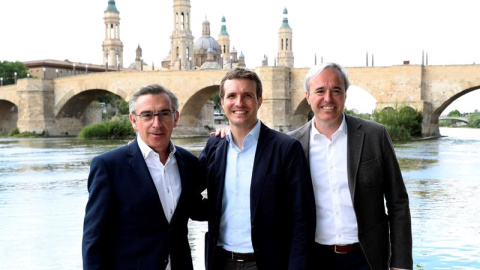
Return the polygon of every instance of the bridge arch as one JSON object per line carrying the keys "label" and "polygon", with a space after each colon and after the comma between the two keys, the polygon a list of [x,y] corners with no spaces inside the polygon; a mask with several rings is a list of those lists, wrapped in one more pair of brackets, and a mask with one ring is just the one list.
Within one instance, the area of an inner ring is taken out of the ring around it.
{"label": "bridge arch", "polygon": [[292,130],[296,129],[304,124],[308,121],[308,116],[311,111],[311,108],[306,99],[307,98],[303,98],[300,102],[293,110],[293,114],[291,118],[291,124]]}
{"label": "bridge arch", "polygon": [[4,132],[6,133],[10,131],[12,129],[17,127],[18,115],[18,106],[15,104],[7,100],[0,100],[0,132]]}
{"label": "bridge arch", "polygon": [[100,97],[113,92],[103,89],[86,89],[82,91],[78,91],[76,94],[72,91],[66,94],[56,107],[54,116],[55,120],[55,128],[54,132],[57,134],[70,135],[78,134],[82,128],[88,125],[102,122],[103,110],[105,109],[99,104],[93,104],[92,102],[96,100]]}
{"label": "bridge arch", "polygon": [[468,94],[474,91],[479,90],[480,90],[480,85],[479,85],[464,90],[455,94],[449,98],[444,101],[434,112],[434,116],[438,114],[438,118],[444,112],[446,108],[452,104],[453,102],[457,100],[463,96]]}
{"label": "bridge arch", "polygon": [[[185,104],[182,104],[180,108],[180,117],[177,129],[181,130],[182,134],[196,133],[197,134],[205,131],[206,121],[204,121],[205,117],[200,114],[202,114],[202,110],[207,102],[210,100],[213,95],[218,94],[219,90],[219,85],[213,84],[214,85],[205,86],[197,91],[191,96],[186,100]],[[213,110],[212,112],[212,118],[213,116]]]}

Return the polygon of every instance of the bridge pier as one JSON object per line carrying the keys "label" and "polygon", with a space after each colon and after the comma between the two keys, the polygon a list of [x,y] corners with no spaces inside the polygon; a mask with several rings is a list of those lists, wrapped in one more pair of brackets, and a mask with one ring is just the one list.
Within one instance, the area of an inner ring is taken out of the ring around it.
{"label": "bridge pier", "polygon": [[423,109],[422,114],[423,112],[422,131],[422,137],[438,137],[441,135],[439,129],[438,118],[439,120],[439,115],[435,115],[432,104],[429,102],[424,102]]}
{"label": "bridge pier", "polygon": [[54,125],[54,114],[53,110],[54,104],[54,87],[53,80],[35,79],[18,80],[18,98],[19,102],[18,109],[18,119],[17,126],[20,132],[35,132],[40,135],[43,132],[48,133]]}
{"label": "bridge pier", "polygon": [[286,67],[259,67],[254,71],[258,74],[262,81],[263,91],[263,102],[258,113],[261,121],[272,129],[278,130],[283,132],[290,131],[291,127],[290,119],[291,111],[291,98],[290,94],[291,84],[291,75],[290,68]]}

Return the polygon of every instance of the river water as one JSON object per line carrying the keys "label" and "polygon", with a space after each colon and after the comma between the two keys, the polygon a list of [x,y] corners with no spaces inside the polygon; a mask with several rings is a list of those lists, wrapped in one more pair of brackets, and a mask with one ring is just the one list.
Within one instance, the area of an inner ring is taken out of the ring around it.
{"label": "river water", "polygon": [[[127,141],[83,141],[72,138],[0,138],[0,269],[81,269],[81,244],[83,217],[88,195],[86,187],[90,160],[95,156],[125,143]],[[441,128],[442,135],[449,136],[438,139],[394,144],[410,197],[413,227],[415,269],[480,269],[480,156],[480,129]],[[203,235],[206,229],[206,222],[190,222],[190,238],[195,269],[203,269]],[[184,147],[197,154],[203,149],[206,138],[174,139],[175,143]]]}

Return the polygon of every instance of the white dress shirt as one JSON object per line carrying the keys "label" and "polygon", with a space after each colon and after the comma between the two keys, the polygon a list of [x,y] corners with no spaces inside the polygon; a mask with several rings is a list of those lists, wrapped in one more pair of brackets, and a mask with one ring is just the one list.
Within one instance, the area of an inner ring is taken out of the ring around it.
{"label": "white dress shirt", "polygon": [[227,154],[227,160],[224,191],[223,190],[222,211],[220,225],[218,245],[229,251],[240,253],[253,253],[253,248],[251,238],[250,189],[255,156],[260,130],[260,120],[243,140],[243,149],[239,149],[234,143],[230,131],[227,135],[226,138],[229,143]]}
{"label": "white dress shirt", "polygon": [[[181,192],[181,181],[177,163],[174,153],[175,155],[176,150],[172,141],[170,141],[170,152],[165,165],[161,163],[159,154],[154,151],[138,136],[137,137],[138,144],[142,153],[155,186],[161,202],[166,219],[170,222],[172,218],[178,202]],[[169,260],[166,270],[170,270],[171,268],[170,255]]]}
{"label": "white dress shirt", "polygon": [[321,244],[328,245],[339,245],[350,244],[358,242],[358,232],[356,216],[353,207],[348,184],[347,167],[347,128],[344,117],[339,129],[333,134],[331,141],[317,130],[313,120],[310,138],[309,159],[312,179],[315,197],[317,221],[316,230],[315,241]]}

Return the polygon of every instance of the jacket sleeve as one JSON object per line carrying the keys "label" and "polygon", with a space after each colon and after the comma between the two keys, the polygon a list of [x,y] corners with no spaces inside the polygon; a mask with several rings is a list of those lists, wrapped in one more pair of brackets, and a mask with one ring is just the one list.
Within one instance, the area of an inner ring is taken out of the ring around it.
{"label": "jacket sleeve", "polygon": [[293,140],[289,148],[288,154],[286,155],[287,173],[287,179],[289,179],[289,198],[291,202],[293,213],[293,224],[292,243],[289,262],[289,269],[306,269],[310,252],[315,236],[316,219],[315,204],[313,189],[308,162],[307,161],[301,145],[297,140]]}
{"label": "jacket sleeve", "polygon": [[190,208],[191,208],[191,213],[190,218],[197,221],[207,221],[208,217],[208,211],[207,207],[208,199],[204,198],[202,194],[206,189],[206,175],[205,168],[195,156],[195,160],[188,169],[192,173],[189,173],[190,177],[193,179],[194,193],[192,197]]}
{"label": "jacket sleeve", "polygon": [[99,157],[95,157],[92,161],[88,178],[88,186],[89,196],[86,208],[84,222],[82,246],[83,269],[107,269],[110,267],[108,258],[109,256],[108,252],[112,249],[108,247],[113,243],[110,233],[111,229],[110,222],[112,222],[112,190],[110,178],[104,161]]}
{"label": "jacket sleeve", "polygon": [[391,267],[407,269],[413,269],[412,248],[411,216],[409,206],[409,200],[406,188],[404,182],[391,140],[386,129],[383,127],[383,132],[382,143],[384,151],[384,163],[385,167],[384,176],[386,180],[385,194],[386,204],[388,211],[390,231],[391,253]]}

